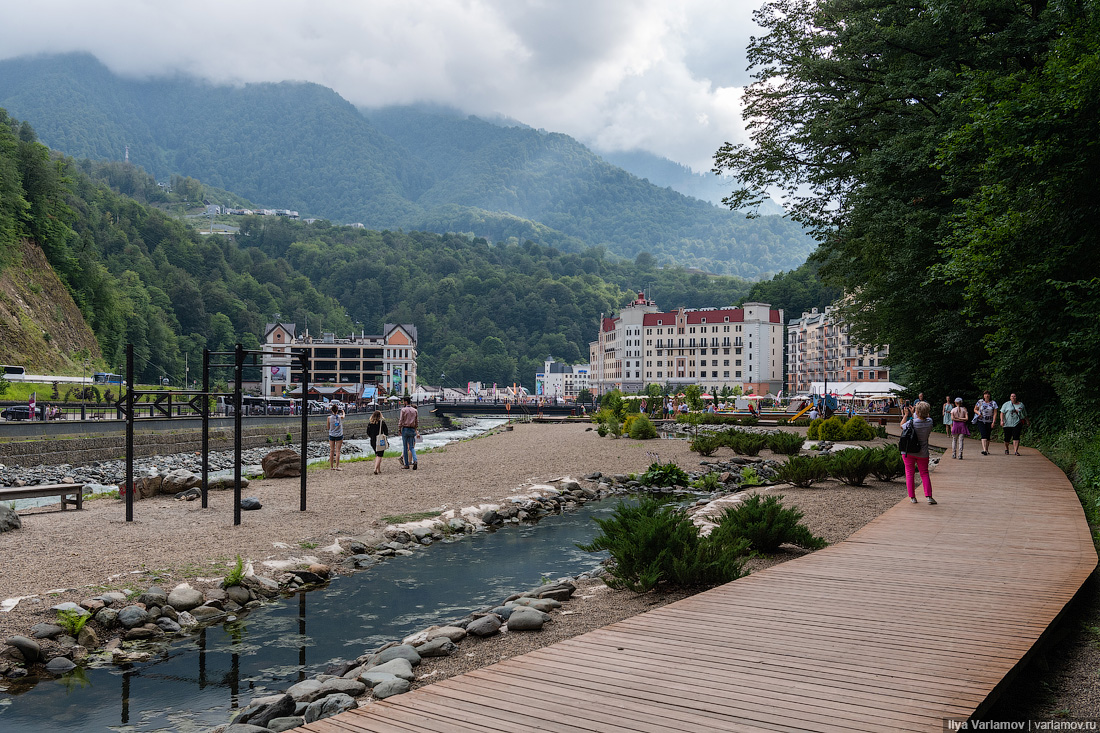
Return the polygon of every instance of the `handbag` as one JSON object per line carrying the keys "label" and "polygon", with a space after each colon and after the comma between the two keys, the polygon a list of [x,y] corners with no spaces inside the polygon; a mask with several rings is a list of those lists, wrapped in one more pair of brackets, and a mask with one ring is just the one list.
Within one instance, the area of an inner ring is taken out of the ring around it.
{"label": "handbag", "polygon": [[922,445],[917,435],[912,419],[910,419],[903,428],[899,443],[899,450],[903,453],[908,454],[912,454],[920,452]]}
{"label": "handbag", "polygon": [[387,436],[384,434],[379,434],[376,441],[377,449],[382,451],[386,450],[389,446]]}

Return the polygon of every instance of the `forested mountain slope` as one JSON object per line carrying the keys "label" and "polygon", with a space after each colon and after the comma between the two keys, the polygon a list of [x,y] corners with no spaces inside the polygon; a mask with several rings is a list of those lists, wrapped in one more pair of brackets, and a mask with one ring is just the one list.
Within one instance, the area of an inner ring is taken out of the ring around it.
{"label": "forested mountain slope", "polygon": [[577,253],[590,246],[606,246],[608,254],[631,259],[645,250],[662,262],[751,277],[799,266],[814,246],[797,225],[776,216],[747,222],[743,216],[651,184],[607,163],[568,136],[403,108],[364,115],[330,89],[307,83],[251,84],[238,87],[216,86],[185,78],[138,81],[114,76],[92,56],[78,54],[0,61],[0,105],[34,125],[45,143],[71,156],[122,161],[128,145],[131,160],[164,181],[172,174],[190,176],[272,208],[286,208],[339,222],[363,222],[368,228],[466,232],[494,240],[532,241]]}

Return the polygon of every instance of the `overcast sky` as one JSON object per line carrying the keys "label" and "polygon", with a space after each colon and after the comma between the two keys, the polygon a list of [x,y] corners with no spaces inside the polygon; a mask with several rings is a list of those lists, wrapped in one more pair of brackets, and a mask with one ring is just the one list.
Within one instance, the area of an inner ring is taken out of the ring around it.
{"label": "overcast sky", "polygon": [[197,0],[174,4],[161,0],[40,0],[6,6],[0,32],[0,59],[38,53],[88,51],[117,73],[141,77],[181,73],[224,83],[305,80],[331,87],[355,105],[370,106],[423,102],[447,104],[477,115],[504,114],[531,126],[567,133],[602,151],[641,149],[708,171],[713,153],[724,141],[744,139],[739,110],[740,87],[748,81],[744,51],[750,34],[759,33],[750,16],[762,0],[313,0],[308,2]]}

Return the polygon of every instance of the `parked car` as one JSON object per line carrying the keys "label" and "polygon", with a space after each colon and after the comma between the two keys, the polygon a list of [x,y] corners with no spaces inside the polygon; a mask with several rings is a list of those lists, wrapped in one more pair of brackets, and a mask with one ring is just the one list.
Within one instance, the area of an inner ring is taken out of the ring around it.
{"label": "parked car", "polygon": [[[7,420],[26,420],[30,419],[30,411],[29,406],[23,405],[18,405],[6,408],[0,412],[0,418]],[[43,406],[36,406],[35,413],[36,415],[35,419],[41,421],[43,418]]]}

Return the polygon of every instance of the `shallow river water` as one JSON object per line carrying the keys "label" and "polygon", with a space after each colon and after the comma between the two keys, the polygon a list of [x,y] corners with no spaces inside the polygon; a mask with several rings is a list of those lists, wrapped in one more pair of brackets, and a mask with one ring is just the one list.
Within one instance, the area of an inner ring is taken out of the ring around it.
{"label": "shallow river water", "polygon": [[435,544],[411,556],[391,558],[371,569],[332,580],[326,588],[297,594],[259,608],[236,621],[214,626],[177,641],[145,663],[75,670],[65,677],[0,691],[0,731],[53,733],[99,731],[203,731],[229,720],[232,711],[246,705],[253,697],[271,694],[324,669],[330,662],[353,658],[370,649],[433,624],[455,620],[471,611],[498,603],[509,594],[538,586],[544,576],[554,580],[594,569],[606,555],[579,551],[574,543],[591,541],[598,529],[591,518],[613,513],[616,501],[591,502],[570,513],[545,518],[537,525],[513,526]]}

